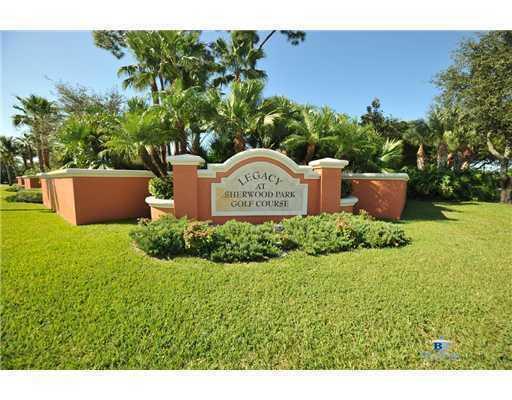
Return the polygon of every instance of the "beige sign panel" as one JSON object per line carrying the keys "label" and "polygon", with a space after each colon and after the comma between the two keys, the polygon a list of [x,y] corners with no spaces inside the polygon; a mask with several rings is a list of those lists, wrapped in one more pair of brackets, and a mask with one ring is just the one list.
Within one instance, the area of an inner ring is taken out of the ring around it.
{"label": "beige sign panel", "polygon": [[220,183],[212,183],[212,216],[251,216],[274,215],[307,215],[307,206],[308,184],[300,184],[300,180],[291,176],[283,169],[269,162],[259,161],[242,166],[231,175],[223,178]]}

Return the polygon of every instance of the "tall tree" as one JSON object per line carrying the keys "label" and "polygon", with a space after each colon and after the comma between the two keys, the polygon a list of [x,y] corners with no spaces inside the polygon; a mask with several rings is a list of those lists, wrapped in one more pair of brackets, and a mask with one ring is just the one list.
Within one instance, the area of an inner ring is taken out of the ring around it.
{"label": "tall tree", "polygon": [[[230,31],[230,36],[228,42],[222,38],[218,38],[211,46],[218,63],[218,67],[217,71],[220,76],[213,80],[214,86],[219,86],[226,85],[233,81],[239,81],[243,79],[262,79],[266,78],[266,72],[257,68],[258,61],[265,57],[263,48],[273,35],[278,31],[274,30],[266,34],[262,41],[257,31],[245,30],[247,31]],[[306,34],[302,31],[280,31],[278,32],[286,36],[289,42],[293,45],[297,45],[304,41]]]}
{"label": "tall tree", "polygon": [[481,142],[487,144],[487,151],[499,165],[501,180],[501,190],[500,201],[505,202],[512,202],[512,178],[508,174],[512,153],[512,31],[493,31],[479,35],[479,40],[471,39],[464,41],[454,54],[454,63],[436,77],[435,81],[442,90],[441,101],[450,106],[455,106],[464,111],[466,118],[462,123],[473,126],[478,134]]}
{"label": "tall tree", "polygon": [[59,118],[59,114],[58,109],[55,103],[39,96],[31,95],[25,98],[16,95],[19,104],[12,107],[20,113],[12,115],[12,120],[15,127],[19,127],[24,126],[29,127],[34,137],[37,146],[39,165],[41,172],[50,169],[50,148],[51,140],[56,130],[56,124]]}
{"label": "tall tree", "polygon": [[12,173],[16,171],[16,165],[15,158],[17,155],[17,151],[16,142],[14,138],[5,136],[0,136],[0,159],[3,169],[5,169],[7,176],[8,183],[10,186],[13,182],[13,177]]}

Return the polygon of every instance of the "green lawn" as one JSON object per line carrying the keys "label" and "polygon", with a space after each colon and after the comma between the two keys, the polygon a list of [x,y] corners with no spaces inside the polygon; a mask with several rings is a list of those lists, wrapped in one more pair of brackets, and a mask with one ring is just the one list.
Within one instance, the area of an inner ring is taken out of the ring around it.
{"label": "green lawn", "polygon": [[[143,369],[219,368],[224,369],[344,369],[421,368],[486,369],[512,369],[512,207],[500,204],[409,202],[402,224],[413,240],[411,245],[398,249],[366,250],[316,257],[296,253],[264,263],[222,265],[196,258],[180,258],[173,261],[152,260],[133,248],[128,235],[134,221],[75,227],[39,205],[4,202],[5,192],[1,190],[1,367],[12,369],[89,369],[98,368]],[[432,340],[441,336],[454,341],[452,351],[458,354],[460,360],[428,361],[421,353],[432,350]]]}

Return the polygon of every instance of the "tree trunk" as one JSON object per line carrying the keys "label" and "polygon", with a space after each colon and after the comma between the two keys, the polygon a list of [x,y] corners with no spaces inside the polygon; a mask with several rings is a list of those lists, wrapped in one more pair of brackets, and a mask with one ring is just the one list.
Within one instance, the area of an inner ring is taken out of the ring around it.
{"label": "tree trunk", "polygon": [[487,132],[487,144],[489,152],[496,158],[500,161],[500,201],[504,203],[511,203],[512,179],[508,174],[508,168],[512,151],[510,143],[506,144],[503,154],[500,154],[495,147],[491,139],[492,135],[492,132]]}
{"label": "tree trunk", "polygon": [[448,155],[448,148],[447,144],[443,141],[441,141],[438,146],[437,151],[437,168],[442,168],[446,167]]}
{"label": "tree trunk", "polygon": [[238,153],[244,151],[246,148],[246,143],[242,133],[237,133],[235,136],[233,143],[235,152]]}
{"label": "tree trunk", "polygon": [[158,146],[149,146],[149,153],[154,164],[158,169],[160,172],[159,176],[166,176],[167,174],[166,169],[164,165],[161,160],[161,155],[160,155]]}
{"label": "tree trunk", "polygon": [[167,148],[166,144],[162,144],[160,147],[160,150],[162,154],[162,162],[165,172],[166,176],[168,167],[167,162]]}
{"label": "tree trunk", "polygon": [[316,145],[313,143],[308,143],[304,160],[304,165],[307,165],[312,159],[315,153],[316,149]]}
{"label": "tree trunk", "polygon": [[4,164],[4,165],[7,175],[8,184],[11,185],[13,181],[12,178],[10,169],[10,165],[6,164]]}
{"label": "tree trunk", "polygon": [[29,156],[29,160],[30,168],[34,169],[34,164],[33,160],[34,156],[33,150],[31,146],[28,147]]}
{"label": "tree trunk", "polygon": [[144,164],[149,170],[155,174],[155,176],[161,177],[162,176],[160,171],[153,161],[145,146],[141,145],[139,148],[138,152],[141,159]]}
{"label": "tree trunk", "polygon": [[192,146],[191,150],[192,154],[197,155],[201,154],[200,153],[201,148],[200,143],[200,135],[199,133],[195,133],[192,139]]}
{"label": "tree trunk", "polygon": [[473,154],[470,148],[469,147],[465,149],[462,154],[462,159],[461,170],[463,170],[464,171],[469,169],[470,162]]}
{"label": "tree trunk", "polygon": [[423,143],[421,143],[416,154],[417,156],[417,169],[421,171],[423,171],[425,168],[425,154],[424,147]]}
{"label": "tree trunk", "polygon": [[505,203],[512,203],[512,196],[511,198],[512,190],[512,178],[508,174],[509,159],[504,157],[500,162],[500,202]]}
{"label": "tree trunk", "polygon": [[27,158],[25,154],[21,154],[24,167],[25,170],[28,169]]}
{"label": "tree trunk", "polygon": [[37,149],[38,157],[38,161],[40,172],[45,172],[43,158],[43,152],[40,144]]}

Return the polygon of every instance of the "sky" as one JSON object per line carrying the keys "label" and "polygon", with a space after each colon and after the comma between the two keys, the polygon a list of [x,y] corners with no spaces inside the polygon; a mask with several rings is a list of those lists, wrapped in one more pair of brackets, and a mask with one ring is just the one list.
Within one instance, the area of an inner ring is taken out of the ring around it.
{"label": "sky", "polygon": [[[416,119],[424,116],[438,90],[431,82],[436,73],[450,65],[451,54],[461,40],[473,36],[473,32],[453,31],[306,31],[306,41],[295,47],[286,41],[285,37],[276,33],[265,46],[266,57],[258,66],[268,73],[265,96],[284,95],[298,102],[319,106],[328,105],[337,111],[356,116],[362,115],[374,97],[379,97],[384,114],[403,119]],[[123,91],[117,71],[120,66],[129,64],[133,61],[129,55],[119,61],[107,51],[95,47],[90,31],[2,31],[0,35],[0,68],[1,102],[0,135],[17,135],[21,133],[12,126],[10,117],[14,111],[12,107],[16,102],[15,96],[26,96],[34,94],[50,98],[55,98],[55,82],[64,82],[84,86],[101,93],[114,88]],[[205,31],[202,38],[206,41],[211,41],[223,33],[216,31]],[[128,90],[127,97],[135,94]]]}

